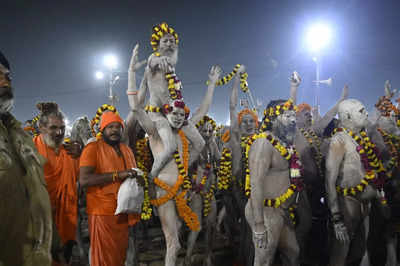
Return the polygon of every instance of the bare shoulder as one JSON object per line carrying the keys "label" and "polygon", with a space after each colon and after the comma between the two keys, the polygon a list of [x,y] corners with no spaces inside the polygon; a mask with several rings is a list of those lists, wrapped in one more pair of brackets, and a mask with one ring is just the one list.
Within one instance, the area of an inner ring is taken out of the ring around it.
{"label": "bare shoulder", "polygon": [[344,132],[337,132],[337,133],[333,135],[330,139],[330,146],[336,146],[340,145],[340,146],[344,145],[347,140],[347,134]]}

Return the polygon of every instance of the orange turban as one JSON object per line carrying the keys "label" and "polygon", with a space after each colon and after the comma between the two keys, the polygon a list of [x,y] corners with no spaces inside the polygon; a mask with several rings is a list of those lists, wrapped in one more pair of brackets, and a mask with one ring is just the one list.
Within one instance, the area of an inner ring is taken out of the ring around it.
{"label": "orange turban", "polygon": [[310,105],[306,103],[302,103],[297,106],[298,107],[297,112],[298,113],[302,112],[304,110],[310,111],[310,113],[312,109]]}
{"label": "orange turban", "polygon": [[111,123],[116,122],[120,123],[124,128],[124,124],[123,121],[119,115],[114,112],[110,111],[106,111],[108,112],[104,112],[101,117],[100,131],[103,131],[105,127],[106,127]]}
{"label": "orange turban", "polygon": [[242,121],[242,117],[247,114],[250,114],[253,118],[255,122],[257,128],[258,128],[259,120],[258,122],[258,117],[255,112],[249,109],[245,109],[241,110],[238,114],[238,124],[240,125]]}

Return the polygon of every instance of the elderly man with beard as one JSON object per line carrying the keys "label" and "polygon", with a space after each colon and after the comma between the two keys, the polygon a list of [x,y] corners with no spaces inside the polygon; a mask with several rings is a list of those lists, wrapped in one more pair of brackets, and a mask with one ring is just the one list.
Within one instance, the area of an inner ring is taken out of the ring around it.
{"label": "elderly man with beard", "polygon": [[[164,166],[168,163],[177,147],[177,142],[172,131],[171,126],[160,111],[164,105],[168,104],[174,100],[179,100],[183,101],[182,90],[182,85],[175,72],[175,67],[178,60],[178,44],[179,42],[178,35],[173,28],[169,26],[165,22],[153,27],[153,33],[151,37],[151,44],[155,52],[148,58],[144,77],[142,82],[146,85],[141,87],[139,92],[129,92],[127,93],[137,93],[140,100],[148,87],[150,98],[146,110],[149,114],[150,118],[154,121],[159,135],[164,143],[165,147],[160,153],[154,155],[154,162],[149,177],[152,178],[156,177]],[[189,141],[191,146],[196,152],[192,153],[190,159],[192,162],[196,160],[198,155],[202,150],[205,144],[203,139],[191,121],[189,121],[182,128]],[[202,106],[200,113],[207,113],[203,110],[208,110],[211,103],[212,94],[207,94],[208,101],[208,105]],[[208,88],[214,88],[217,84],[210,82]],[[221,73],[220,67],[215,67],[215,72]]]}
{"label": "elderly man with beard", "polygon": [[128,243],[129,226],[134,224],[139,221],[139,215],[134,215],[120,214],[116,216],[114,215],[117,205],[117,196],[120,185],[127,178],[137,178],[137,172],[132,168],[136,167],[135,158],[130,148],[121,142],[124,124],[122,119],[115,112],[107,111],[101,116],[100,129],[102,133],[102,138],[94,142],[88,144],[84,149],[80,159],[80,183],[83,187],[87,187],[87,211],[89,219],[90,245],[91,245],[90,258],[92,266],[107,266],[111,265],[120,266],[124,265]]}
{"label": "elderly man with beard", "polygon": [[267,131],[253,136],[249,139],[246,148],[246,193],[250,196],[246,206],[246,218],[252,230],[253,241],[255,248],[254,266],[272,265],[276,250],[279,249],[283,265],[298,265],[299,253],[299,246],[297,241],[294,227],[295,219],[294,210],[299,194],[302,190],[302,167],[294,143],[296,132],[296,125],[295,108],[292,101],[277,100],[271,102],[266,108],[263,128]]}
{"label": "elderly man with beard", "polygon": [[1,201],[0,215],[2,219],[0,229],[0,241],[2,245],[0,252],[0,265],[38,265],[49,266],[51,262],[50,250],[52,233],[51,208],[43,174],[44,158],[38,154],[30,136],[23,131],[21,124],[10,114],[13,104],[13,90],[11,86],[10,65],[4,56],[0,51],[0,195]]}
{"label": "elderly man with beard", "polygon": [[[77,183],[79,171],[79,158],[81,151],[80,144],[76,142],[67,144],[63,144],[65,132],[65,121],[63,113],[60,111],[56,103],[49,102],[45,103],[38,103],[37,106],[40,111],[39,127],[41,134],[33,139],[38,151],[46,160],[44,167],[44,173],[52,208],[53,220],[61,239],[62,244],[65,248],[66,261],[68,262],[72,253],[72,246],[76,243],[77,221],[77,204],[78,200],[77,191]],[[58,265],[54,261],[52,265]]]}

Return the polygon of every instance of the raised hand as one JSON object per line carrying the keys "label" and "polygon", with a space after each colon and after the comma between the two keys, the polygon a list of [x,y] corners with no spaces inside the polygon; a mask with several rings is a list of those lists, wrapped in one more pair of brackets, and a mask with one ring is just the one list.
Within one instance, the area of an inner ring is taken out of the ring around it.
{"label": "raised hand", "polygon": [[392,90],[391,84],[389,80],[386,80],[385,83],[384,88],[385,92],[385,96],[390,99],[395,95],[397,91],[396,89]]}
{"label": "raised hand", "polygon": [[241,64],[237,72],[238,76],[239,75],[246,72],[246,66],[242,64]]}
{"label": "raised hand", "polygon": [[139,44],[136,44],[132,52],[132,56],[130,61],[129,70],[127,71],[134,72],[144,65],[145,63],[146,65],[147,60],[144,60],[139,62],[138,56]]}
{"label": "raised hand", "polygon": [[301,82],[301,78],[299,74],[297,73],[299,72],[294,71],[291,76],[290,79],[291,86],[299,87],[297,86],[299,86]]}
{"label": "raised hand", "polygon": [[222,71],[222,70],[217,64],[216,66],[212,66],[208,76],[209,78],[209,82],[210,80],[211,84],[216,84],[216,83],[219,79],[221,75]]}
{"label": "raised hand", "polygon": [[342,101],[348,98],[348,92],[349,90],[348,85],[345,85],[342,91],[342,94],[340,100]]}

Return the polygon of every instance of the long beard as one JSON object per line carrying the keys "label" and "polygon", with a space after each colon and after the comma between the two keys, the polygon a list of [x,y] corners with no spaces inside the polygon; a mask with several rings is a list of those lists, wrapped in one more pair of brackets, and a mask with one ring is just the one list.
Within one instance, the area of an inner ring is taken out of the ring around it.
{"label": "long beard", "polygon": [[54,149],[60,148],[58,147],[62,144],[61,143],[57,143],[47,134],[43,134],[43,139],[46,145]]}
{"label": "long beard", "polygon": [[6,96],[8,97],[4,96],[0,98],[0,114],[4,114],[9,112],[13,109],[14,105],[14,98],[12,97]]}
{"label": "long beard", "polygon": [[277,137],[286,143],[292,145],[294,142],[295,137],[296,133],[296,127],[288,127],[281,125],[279,125],[276,129],[274,133],[278,136]]}

